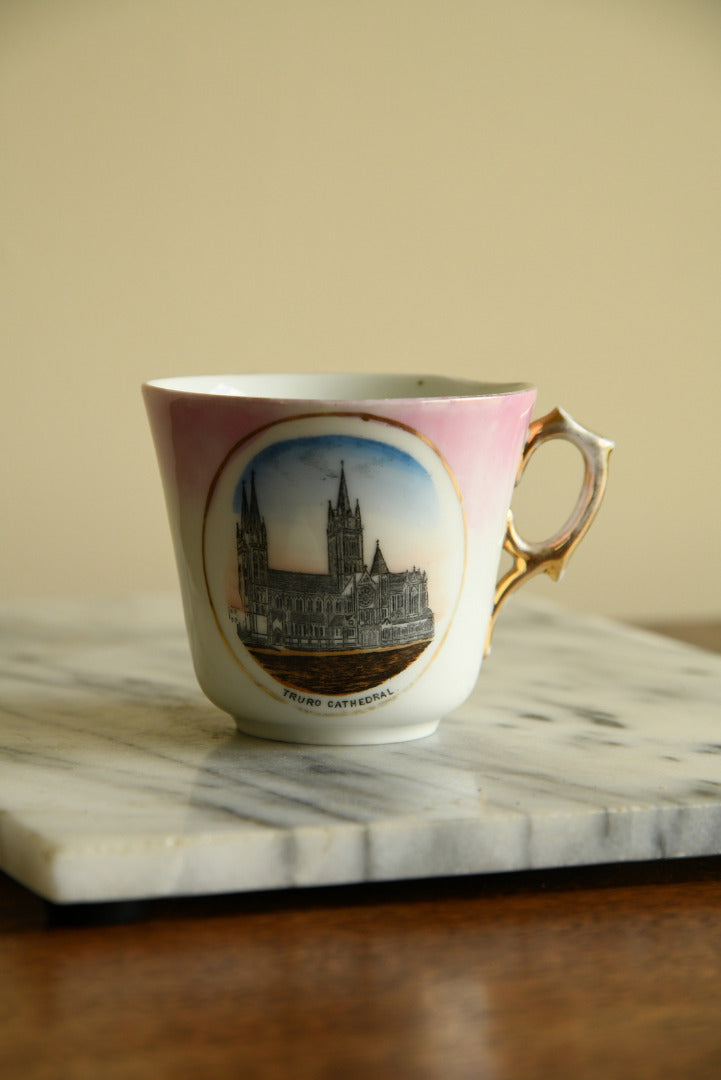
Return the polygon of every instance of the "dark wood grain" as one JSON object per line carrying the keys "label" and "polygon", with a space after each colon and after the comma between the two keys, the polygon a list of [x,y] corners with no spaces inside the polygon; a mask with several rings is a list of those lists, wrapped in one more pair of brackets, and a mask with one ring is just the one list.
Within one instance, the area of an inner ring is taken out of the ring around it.
{"label": "dark wood grain", "polygon": [[[715,858],[386,885],[157,902],[145,906],[141,919],[117,925],[50,926],[46,905],[5,876],[0,876],[0,1073],[4,1080],[231,1077],[305,1080],[378,1077],[588,1080],[716,1079],[721,1073],[721,857]],[[703,643],[721,645],[721,625],[710,628]]]}

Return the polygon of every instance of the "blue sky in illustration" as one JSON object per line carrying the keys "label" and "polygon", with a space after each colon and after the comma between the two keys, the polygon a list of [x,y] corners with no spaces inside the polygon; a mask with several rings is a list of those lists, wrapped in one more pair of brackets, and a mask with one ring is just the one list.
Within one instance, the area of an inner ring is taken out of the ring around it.
{"label": "blue sky in illustration", "polygon": [[260,512],[266,523],[270,564],[276,568],[327,572],[326,528],[329,499],[336,505],[342,460],[352,508],[359,499],[364,531],[364,561],[370,566],[378,539],[390,571],[401,571],[413,565],[424,566],[439,541],[439,506],[434,484],[426,469],[409,454],[389,444],[359,437],[335,434],[291,439],[271,444],[250,460],[234,490],[233,511],[240,514],[243,483],[250,497],[251,474],[255,472],[255,483]]}

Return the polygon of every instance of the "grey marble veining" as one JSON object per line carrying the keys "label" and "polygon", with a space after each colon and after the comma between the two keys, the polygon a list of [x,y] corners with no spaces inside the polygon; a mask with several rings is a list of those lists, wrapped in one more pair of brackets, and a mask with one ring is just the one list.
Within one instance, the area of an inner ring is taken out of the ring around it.
{"label": "grey marble veining", "polygon": [[114,601],[20,603],[0,607],[0,867],[48,899],[60,902],[96,901],[445,875],[721,853],[721,657],[609,622],[518,599],[504,614],[476,690],[465,706],[443,721],[437,734],[419,742],[377,747],[315,748],[265,742],[237,734],[232,720],[207,703],[194,681],[178,602],[172,596]]}

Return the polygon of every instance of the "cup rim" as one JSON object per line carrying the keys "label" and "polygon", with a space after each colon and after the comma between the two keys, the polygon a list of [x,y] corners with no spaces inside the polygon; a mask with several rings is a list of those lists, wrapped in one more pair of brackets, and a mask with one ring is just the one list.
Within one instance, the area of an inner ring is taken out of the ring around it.
{"label": "cup rim", "polygon": [[251,400],[326,402],[341,403],[383,401],[445,401],[508,396],[536,391],[535,385],[525,382],[501,382],[477,380],[455,376],[394,373],[329,372],[325,373],[256,373],[217,375],[188,375],[156,378],[143,382],[143,390],[164,392],[182,396]]}

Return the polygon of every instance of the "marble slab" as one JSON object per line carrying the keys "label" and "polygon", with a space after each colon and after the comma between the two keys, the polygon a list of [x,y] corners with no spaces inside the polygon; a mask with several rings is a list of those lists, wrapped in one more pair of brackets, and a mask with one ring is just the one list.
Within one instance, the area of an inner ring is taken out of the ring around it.
{"label": "marble slab", "polygon": [[194,681],[178,602],[172,597],[139,597],[113,601],[38,602],[0,606],[0,868],[55,903],[107,901],[492,872],[721,853],[721,657],[601,619],[518,600],[503,613],[492,652],[470,702],[443,721],[437,734],[419,742],[368,748],[291,747],[239,735],[230,719],[206,702]]}

